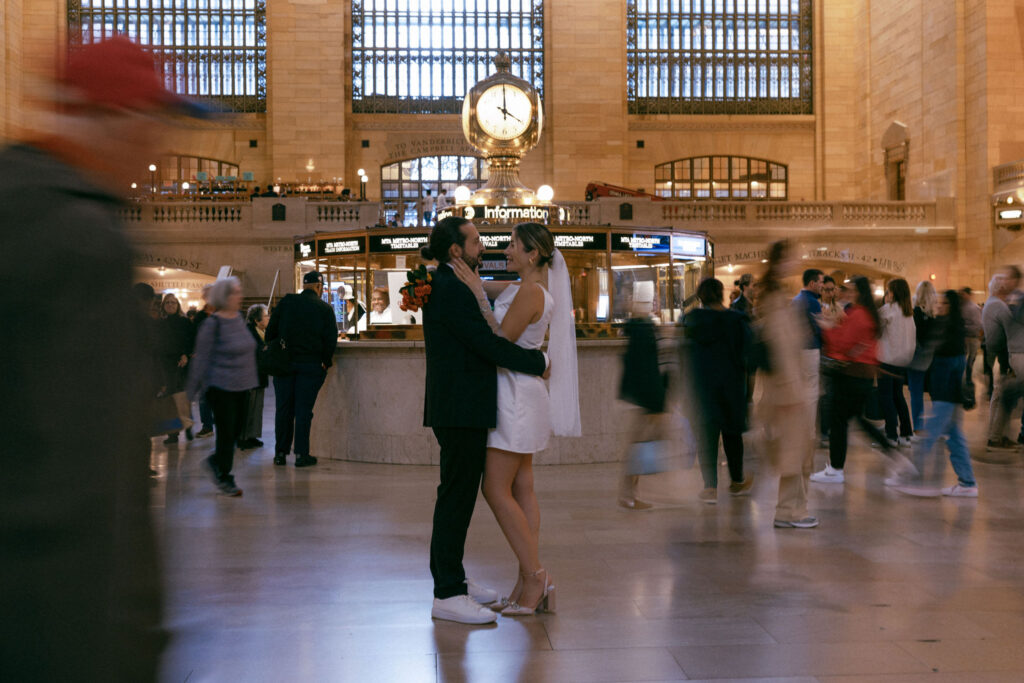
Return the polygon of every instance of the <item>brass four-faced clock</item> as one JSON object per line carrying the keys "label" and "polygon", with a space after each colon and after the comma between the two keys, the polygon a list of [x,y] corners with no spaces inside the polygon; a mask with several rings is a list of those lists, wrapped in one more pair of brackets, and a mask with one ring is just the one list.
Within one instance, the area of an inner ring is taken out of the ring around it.
{"label": "brass four-faced clock", "polygon": [[472,204],[529,205],[541,203],[531,190],[519,182],[519,162],[522,156],[537,144],[543,124],[543,117],[539,93],[530,83],[509,73],[511,62],[506,53],[502,52],[494,60],[497,71],[471,88],[464,101],[462,119],[464,134],[468,142],[488,159],[490,168],[488,184],[476,192],[471,200]]}

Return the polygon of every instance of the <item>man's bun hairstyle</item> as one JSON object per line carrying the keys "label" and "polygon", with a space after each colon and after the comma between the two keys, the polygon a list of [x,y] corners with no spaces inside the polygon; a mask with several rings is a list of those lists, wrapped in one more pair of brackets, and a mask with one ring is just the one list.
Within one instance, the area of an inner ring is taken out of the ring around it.
{"label": "man's bun hairstyle", "polygon": [[449,216],[436,223],[430,234],[428,244],[420,250],[421,257],[425,260],[436,260],[440,265],[449,262],[449,249],[454,243],[461,247],[465,246],[465,236],[461,230],[461,225],[471,222],[463,217]]}

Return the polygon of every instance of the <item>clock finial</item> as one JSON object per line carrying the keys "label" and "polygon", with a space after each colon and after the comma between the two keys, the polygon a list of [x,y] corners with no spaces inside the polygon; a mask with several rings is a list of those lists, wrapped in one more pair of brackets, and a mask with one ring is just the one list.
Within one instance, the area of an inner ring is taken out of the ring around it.
{"label": "clock finial", "polygon": [[508,54],[505,50],[500,50],[495,57],[493,61],[496,67],[499,72],[510,72],[511,60]]}

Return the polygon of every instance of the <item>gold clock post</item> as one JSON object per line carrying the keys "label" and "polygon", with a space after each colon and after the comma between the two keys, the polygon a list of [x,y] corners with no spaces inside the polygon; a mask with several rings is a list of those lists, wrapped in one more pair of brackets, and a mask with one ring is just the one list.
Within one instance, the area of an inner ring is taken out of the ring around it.
{"label": "gold clock post", "polygon": [[509,73],[511,62],[506,52],[499,52],[494,61],[497,71],[472,87],[464,100],[462,119],[464,133],[468,142],[488,159],[489,175],[487,184],[472,195],[468,204],[479,206],[523,206],[549,204],[538,198],[532,189],[522,184],[519,178],[519,166],[522,156],[535,147],[539,139],[543,123],[543,116],[539,93],[530,83]]}

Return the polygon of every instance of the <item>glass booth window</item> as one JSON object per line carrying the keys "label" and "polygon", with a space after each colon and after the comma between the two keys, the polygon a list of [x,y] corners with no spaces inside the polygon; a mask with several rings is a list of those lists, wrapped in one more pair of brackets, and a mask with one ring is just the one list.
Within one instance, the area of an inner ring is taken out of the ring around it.
{"label": "glass booth window", "polygon": [[488,177],[488,165],[485,159],[471,156],[429,156],[400,161],[381,167],[381,185],[383,208],[386,223],[395,227],[419,226],[424,224],[422,201],[429,192],[436,210],[438,196],[445,190],[448,205],[454,204],[454,192],[456,187],[465,184],[472,192],[486,184]]}
{"label": "glass booth window", "polygon": [[[427,233],[420,235],[397,236],[393,235],[372,236],[370,244],[369,273],[367,281],[369,292],[369,317],[368,321],[370,325],[422,325],[422,311],[401,311],[400,306],[402,298],[400,291],[407,280],[407,272],[425,263],[420,257],[418,251],[406,251],[402,253],[388,253],[383,251],[390,244],[397,244],[399,250],[403,247],[415,242],[418,246],[426,243]],[[380,253],[375,253],[375,249],[381,249]]]}
{"label": "glass booth window", "polygon": [[[649,312],[661,323],[677,322],[681,317],[687,299],[692,296],[701,277],[704,261],[704,257],[680,258],[672,253],[678,235],[613,233],[610,237],[612,244],[611,284],[612,288],[612,323],[622,323],[641,312]],[[695,242],[703,254],[704,237],[696,237]]]}

